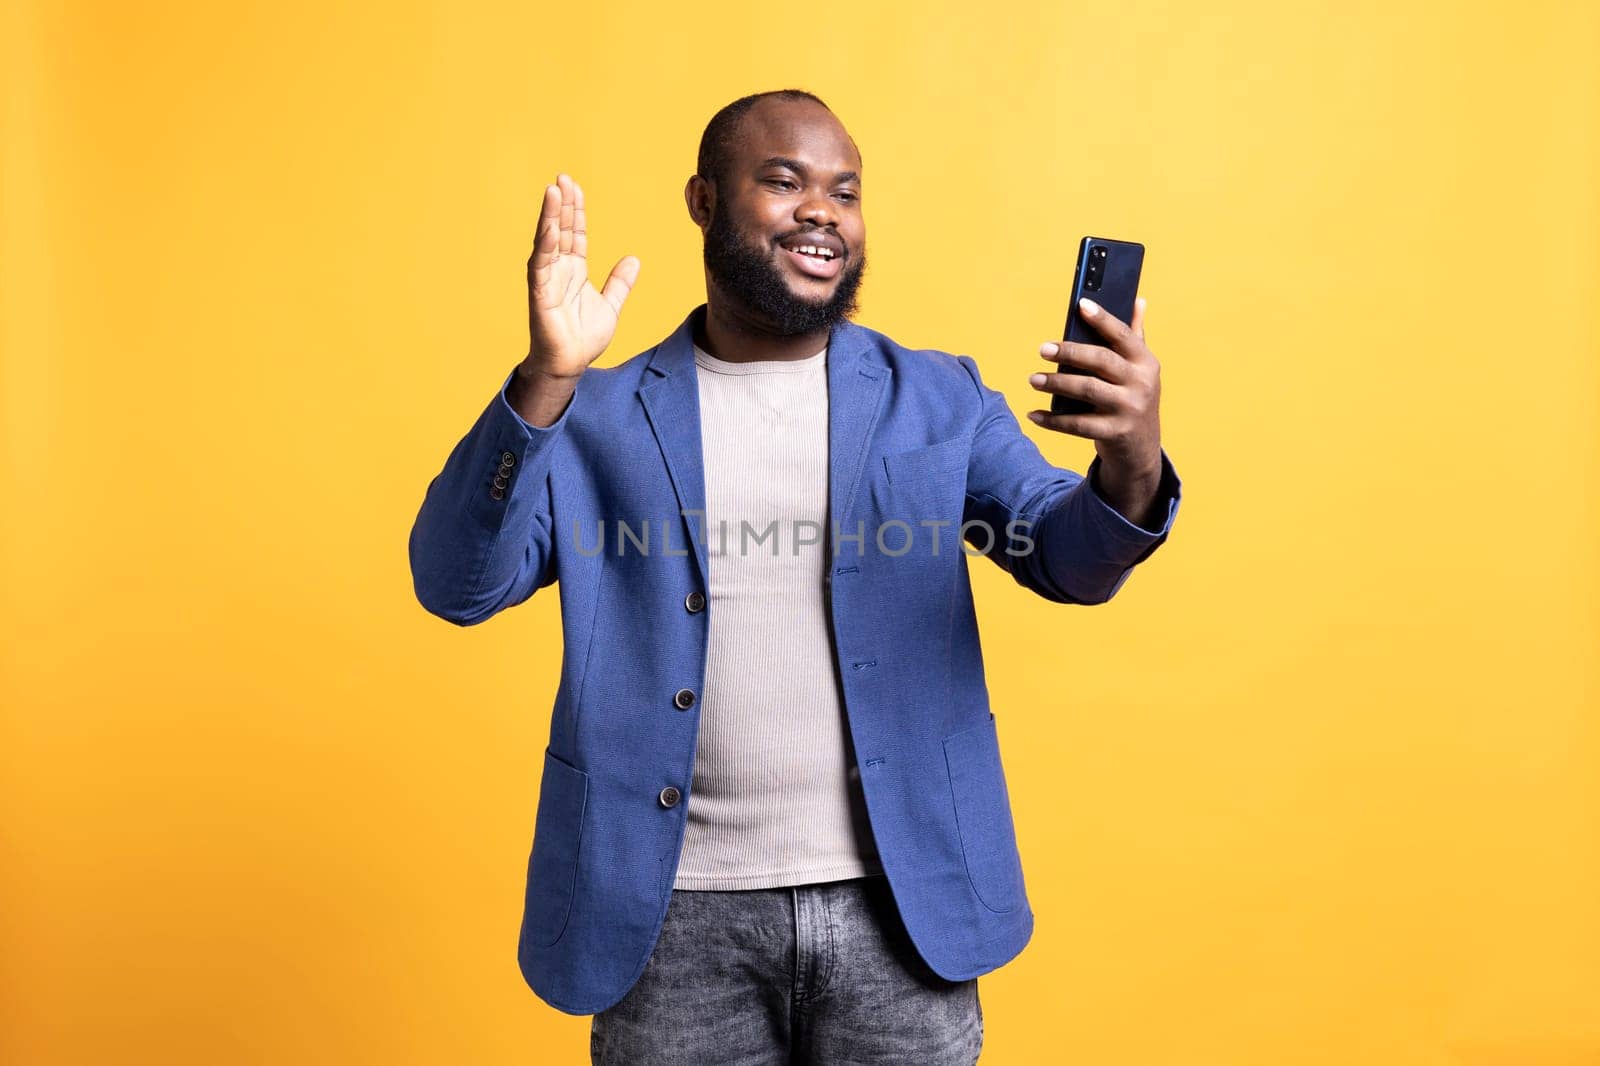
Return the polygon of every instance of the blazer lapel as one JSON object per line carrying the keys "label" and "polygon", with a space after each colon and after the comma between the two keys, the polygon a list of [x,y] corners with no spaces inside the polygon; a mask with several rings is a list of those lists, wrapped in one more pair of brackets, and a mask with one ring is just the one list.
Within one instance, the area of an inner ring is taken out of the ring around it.
{"label": "blazer lapel", "polygon": [[829,395],[830,522],[849,533],[849,519],[872,434],[881,416],[881,406],[891,372],[890,367],[870,360],[867,333],[860,327],[846,320],[833,330],[826,359]]}
{"label": "blazer lapel", "polygon": [[682,537],[692,548],[704,588],[709,586],[709,570],[703,537],[705,529],[705,490],[697,379],[693,356],[692,324],[699,311],[698,307],[653,353],[638,394],[666,464],[678,500]]}

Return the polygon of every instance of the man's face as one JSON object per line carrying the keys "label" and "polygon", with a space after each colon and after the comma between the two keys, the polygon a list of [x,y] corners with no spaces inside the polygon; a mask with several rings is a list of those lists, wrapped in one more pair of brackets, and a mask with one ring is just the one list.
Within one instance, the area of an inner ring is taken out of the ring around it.
{"label": "man's face", "polygon": [[722,296],[763,320],[776,335],[789,336],[830,329],[857,310],[857,292],[866,266],[865,230],[861,207],[860,157],[845,131],[830,112],[808,101],[763,100],[743,116],[738,145],[723,181],[727,188],[717,188],[705,235],[704,258],[711,280]]}

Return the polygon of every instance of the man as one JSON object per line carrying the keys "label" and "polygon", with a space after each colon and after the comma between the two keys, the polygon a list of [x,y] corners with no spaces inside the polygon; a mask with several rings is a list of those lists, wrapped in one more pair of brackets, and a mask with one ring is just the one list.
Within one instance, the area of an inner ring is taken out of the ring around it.
{"label": "man", "polygon": [[[1181,485],[1158,439],[1159,364],[1144,343],[1142,304],[1129,325],[1086,306],[1106,345],[1043,345],[1043,358],[1092,372],[1033,374],[1034,388],[1093,402],[1091,415],[1031,414],[1039,425],[1096,441],[1088,476],[1048,465],[970,358],[907,348],[849,320],[866,263],[860,152],[819,99],[790,89],[738,99],[711,119],[684,199],[704,238],[707,297],[664,342],[612,368],[590,368],[609,343],[641,264],[624,256],[598,292],[587,279],[584,191],[564,173],[546,189],[529,269],[531,347],[429,486],[409,542],[416,593],[426,609],[459,625],[474,625],[559,580],[565,648],[536,816],[518,961],[531,988],[560,1011],[591,1015],[595,1063],[975,1062],[983,1040],[976,980],[1022,950],[1033,930],[984,675],[965,558],[981,552],[1048,600],[1103,603],[1169,534]],[[951,221],[947,257],[954,270],[984,239],[970,222]]]}

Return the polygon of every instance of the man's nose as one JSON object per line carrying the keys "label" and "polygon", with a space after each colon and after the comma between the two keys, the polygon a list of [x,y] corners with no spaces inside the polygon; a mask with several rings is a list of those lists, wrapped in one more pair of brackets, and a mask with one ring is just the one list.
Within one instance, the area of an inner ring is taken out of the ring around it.
{"label": "man's nose", "polygon": [[820,194],[805,198],[801,205],[797,208],[796,215],[797,220],[808,223],[817,228],[836,225],[837,221],[836,205],[825,195]]}

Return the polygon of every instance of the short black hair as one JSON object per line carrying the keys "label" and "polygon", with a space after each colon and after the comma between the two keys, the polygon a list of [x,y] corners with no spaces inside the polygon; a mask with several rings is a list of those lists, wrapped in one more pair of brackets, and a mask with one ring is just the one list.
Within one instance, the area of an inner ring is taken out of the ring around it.
{"label": "short black hair", "polygon": [[724,185],[737,131],[742,117],[760,100],[774,97],[789,100],[809,100],[832,112],[825,102],[812,93],[797,89],[783,89],[763,92],[744,96],[726,105],[713,116],[705,129],[699,147],[696,172],[719,189]]}

